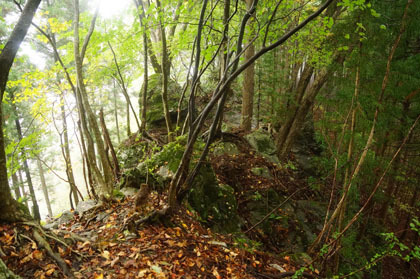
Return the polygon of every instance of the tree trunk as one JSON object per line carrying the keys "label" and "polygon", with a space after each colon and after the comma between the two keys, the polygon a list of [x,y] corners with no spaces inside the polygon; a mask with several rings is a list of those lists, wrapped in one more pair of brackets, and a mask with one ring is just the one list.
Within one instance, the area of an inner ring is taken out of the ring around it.
{"label": "tree trunk", "polygon": [[[28,0],[16,25],[0,54],[0,119],[3,119],[2,103],[7,81],[8,80],[9,72],[21,43],[26,35],[32,21],[32,19],[41,1],[42,0]],[[5,144],[3,130],[3,121],[0,121],[0,220],[12,222],[27,219],[24,212],[20,209],[18,204],[12,197],[9,186],[6,165]]]}
{"label": "tree trunk", "polygon": [[26,207],[29,211],[28,199],[27,199],[25,190],[23,177],[22,174],[21,169],[20,168],[17,172],[18,172],[18,176],[19,180],[18,181],[21,189],[22,197],[24,198],[24,202]]}
{"label": "tree trunk", "polygon": [[113,91],[114,103],[114,115],[116,127],[117,136],[118,144],[120,144],[121,143],[120,134],[119,126],[118,111],[117,97],[115,85],[115,80],[114,83]]}
{"label": "tree trunk", "polygon": [[89,31],[86,37],[81,51],[80,52],[79,29],[79,0],[74,0],[75,17],[74,22],[74,52],[76,73],[77,87],[76,86],[77,97],[80,113],[83,114],[83,108],[84,108],[90,128],[93,132],[96,142],[97,149],[103,169],[103,173],[102,175],[95,161],[96,159],[93,153],[93,140],[90,134],[90,132],[83,120],[82,125],[85,135],[88,140],[88,151],[91,150],[89,157],[89,162],[91,165],[95,177],[100,185],[103,192],[108,195],[112,195],[113,181],[112,169],[106,155],[104,143],[98,125],[95,114],[93,112],[89,102],[83,76],[83,59],[91,35],[92,35],[95,24],[97,13],[97,11],[93,17]]}
{"label": "tree trunk", "polygon": [[41,182],[41,186],[44,196],[48,212],[48,214],[50,218],[53,217],[52,208],[51,210],[51,205],[50,201],[47,187],[44,174],[44,171],[42,167],[41,161],[37,158],[37,165],[39,172]]}
{"label": "tree trunk", "polygon": [[[254,91],[255,81],[255,65],[253,62],[244,72],[244,76],[242,98],[241,126],[246,132],[250,131],[252,126],[253,106]],[[245,56],[245,61],[249,60],[255,53],[255,46],[252,40],[255,35],[254,24],[255,11],[254,13],[248,22],[250,32],[247,34],[248,38],[248,42],[249,46],[245,51],[244,58]],[[245,0],[248,11],[252,6],[253,0]]]}
{"label": "tree trunk", "polygon": [[[158,61],[158,60],[153,50],[151,49],[152,43],[150,36],[146,35],[143,35],[143,39],[145,39],[147,43],[143,43],[145,47],[146,45],[150,47],[148,52],[147,52],[150,58],[150,61],[155,72],[156,73],[162,73],[162,68]],[[137,8],[141,7],[141,11],[138,13],[141,26],[144,30],[148,29],[148,26],[144,26],[146,25],[142,23],[145,18],[145,14],[144,10],[145,10],[144,4],[142,0],[134,0],[135,4]]]}
{"label": "tree trunk", "polygon": [[166,125],[168,137],[168,142],[172,142],[172,125],[170,116],[169,112],[168,99],[168,83],[170,75],[170,64],[168,51],[166,37],[166,33],[164,23],[161,14],[163,11],[161,5],[160,0],[156,0],[159,16],[159,23],[161,36],[162,46],[162,54],[161,52],[162,59],[161,63],[162,71],[162,93],[161,91],[162,99],[163,109]]}
{"label": "tree trunk", "polygon": [[[35,220],[40,220],[39,206],[38,205],[34,189],[28,164],[26,157],[25,151],[23,150],[21,156],[22,154],[23,162],[23,169],[25,172],[32,203],[32,208],[33,216]],[[19,117],[16,106],[13,102],[14,98],[13,94],[11,92],[10,95],[10,99],[12,100],[11,105],[11,107],[16,118],[15,121],[16,128],[19,141],[23,141],[23,136],[20,123],[19,121]]]}
{"label": "tree trunk", "polygon": [[[286,42],[289,38],[298,32],[312,20],[321,14],[334,0],[328,0],[317,10],[306,18],[303,22],[279,38],[273,43],[267,46],[262,47],[255,55],[239,67],[239,59],[241,55],[243,30],[252,11],[248,11],[242,20],[240,34],[237,42],[237,54],[232,64],[232,71],[228,73],[225,71],[225,77],[220,78],[226,82],[220,82],[214,90],[211,100],[208,102],[198,117],[194,119],[192,112],[195,106],[194,99],[194,87],[197,80],[197,71],[200,59],[200,42],[205,10],[208,1],[204,0],[202,6],[198,28],[196,44],[197,49],[192,86],[189,103],[189,108],[190,118],[189,116],[190,127],[188,143],[184,152],[179,166],[170,184],[168,196],[169,211],[178,204],[179,201],[183,199],[183,195],[191,186],[191,182],[198,171],[200,166],[205,158],[217,125],[227,92],[226,90],[229,86],[247,67],[269,51],[272,50]],[[217,111],[212,125],[210,131],[206,145],[192,173],[189,173],[189,165],[191,158],[194,144],[199,136],[202,127],[210,112],[214,107],[218,103]],[[254,9],[259,0],[254,0],[253,7]]]}
{"label": "tree trunk", "polygon": [[142,0],[134,0],[139,14],[139,18],[140,24],[143,30],[142,34],[143,40],[143,46],[144,54],[143,52],[144,64],[143,87],[143,91],[140,90],[139,103],[140,111],[141,125],[140,130],[143,134],[146,130],[146,123],[147,103],[148,81],[148,58],[149,48],[147,32],[146,25],[144,22],[145,16],[145,11]]}
{"label": "tree trunk", "polygon": [[17,177],[16,173],[14,173],[12,174],[13,190],[15,194],[15,199],[18,200],[22,197],[20,190],[18,177]]}
{"label": "tree trunk", "polygon": [[[128,92],[126,84],[120,69],[116,55],[110,42],[108,40],[108,44],[110,48],[113,55],[114,62],[116,66],[118,77],[116,77],[117,80],[122,90],[122,92],[126,100],[127,104],[127,113],[129,116],[129,109],[131,108],[132,111],[139,130],[141,129],[139,121],[135,111],[132,105]],[[129,118],[126,119],[129,121]]]}
{"label": "tree trunk", "polygon": [[60,96],[60,100],[62,104],[60,108],[61,108],[61,115],[63,123],[63,135],[64,143],[62,144],[63,154],[66,166],[66,173],[68,180],[71,192],[72,192],[74,201],[76,205],[79,203],[79,199],[77,187],[75,181],[72,165],[70,151],[70,144],[68,134],[68,128],[64,104],[65,102],[63,93],[61,93]]}
{"label": "tree trunk", "polygon": [[100,112],[100,120],[102,131],[103,132],[106,146],[106,151],[110,153],[112,158],[112,162],[110,162],[110,164],[113,168],[114,172],[114,177],[117,178],[120,176],[120,169],[119,164],[116,153],[111,140],[105,121],[104,116],[103,109],[101,109]]}

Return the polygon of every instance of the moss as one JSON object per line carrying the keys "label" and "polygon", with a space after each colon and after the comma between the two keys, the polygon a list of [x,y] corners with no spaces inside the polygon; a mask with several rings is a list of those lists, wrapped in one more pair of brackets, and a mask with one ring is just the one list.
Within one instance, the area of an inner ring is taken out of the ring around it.
{"label": "moss", "polygon": [[[159,126],[163,124],[161,120],[163,119],[163,107],[161,94],[162,90],[162,74],[154,74],[148,77],[147,108],[146,120],[149,125],[155,126]],[[168,83],[168,105],[170,111],[176,111],[177,109],[179,97],[181,93],[181,88],[177,82],[171,79],[170,79]],[[144,88],[142,85],[142,93]],[[141,98],[138,100],[141,102]]]}

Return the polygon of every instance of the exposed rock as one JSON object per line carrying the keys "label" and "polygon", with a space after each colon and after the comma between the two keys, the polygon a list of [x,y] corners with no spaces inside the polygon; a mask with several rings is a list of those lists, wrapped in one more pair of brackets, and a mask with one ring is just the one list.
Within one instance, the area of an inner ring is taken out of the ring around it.
{"label": "exposed rock", "polygon": [[316,175],[317,171],[316,165],[313,162],[313,157],[321,153],[322,149],[315,139],[315,135],[312,117],[309,115],[302,128],[298,134],[294,143],[290,151],[295,155],[295,159],[300,169],[307,175]]}
{"label": "exposed rock", "polygon": [[251,169],[251,172],[256,175],[261,176],[265,178],[271,179],[273,178],[268,168],[266,167],[255,167]]}
{"label": "exposed rock", "polygon": [[120,190],[125,196],[132,196],[136,194],[138,190],[138,188],[129,187],[125,187]]}
{"label": "exposed rock", "polygon": [[228,142],[220,142],[216,144],[215,143],[213,154],[216,156],[220,156],[225,154],[228,155],[235,155],[239,154],[239,150],[235,143]]}
{"label": "exposed rock", "polygon": [[[162,91],[162,74],[154,74],[148,77],[148,88],[147,97],[148,99],[146,119],[148,124],[154,126],[161,126],[165,124],[164,118],[162,118],[162,113],[163,109],[161,93]],[[168,85],[168,106],[170,111],[175,117],[175,122],[177,113],[176,112],[178,104],[178,98],[182,90],[179,84],[173,80],[169,78]],[[143,91],[143,85],[141,90]]]}
{"label": "exposed rock", "polygon": [[262,130],[257,130],[245,136],[245,138],[252,147],[265,158],[270,161],[274,163],[279,164],[280,162],[276,154],[276,147],[274,142],[270,134]]}
{"label": "exposed rock", "polygon": [[120,165],[120,167],[124,169],[128,169],[136,167],[139,163],[140,161],[144,159],[144,155],[145,151],[148,146],[148,142],[137,142],[128,146],[127,146],[123,144],[117,148],[117,155]]}
{"label": "exposed rock", "polygon": [[94,207],[95,207],[96,203],[94,200],[85,200],[87,201],[83,201],[79,202],[76,208],[76,211],[80,214],[82,214],[87,211]]}
{"label": "exposed rock", "polygon": [[158,175],[163,179],[166,181],[167,180],[171,180],[175,174],[165,165],[162,166],[161,165],[156,173]]}
{"label": "exposed rock", "polygon": [[59,225],[64,224],[69,222],[73,219],[74,215],[72,212],[67,210],[66,212],[65,210],[57,220],[56,223],[57,221]]}
{"label": "exposed rock", "polygon": [[67,210],[62,213],[60,217],[56,219],[52,222],[44,225],[43,227],[46,229],[57,229],[59,225],[64,224],[69,222],[73,219],[74,215],[72,212]]}
{"label": "exposed rock", "polygon": [[188,197],[188,201],[192,208],[198,212],[203,221],[211,221],[212,227],[215,231],[222,232],[233,232],[239,230],[241,222],[237,214],[237,202],[234,193],[234,189],[227,185],[218,185],[215,175],[212,169],[209,165],[203,165],[200,170],[200,172],[197,176]]}
{"label": "exposed rock", "polygon": [[284,268],[277,264],[269,264],[269,266],[277,270],[282,273],[287,271],[284,269]]}

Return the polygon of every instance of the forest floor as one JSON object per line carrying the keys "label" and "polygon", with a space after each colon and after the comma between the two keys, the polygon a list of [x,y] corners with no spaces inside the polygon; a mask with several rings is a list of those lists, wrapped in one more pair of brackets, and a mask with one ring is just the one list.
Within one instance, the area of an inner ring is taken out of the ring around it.
{"label": "forest floor", "polygon": [[[278,258],[268,254],[248,249],[246,243],[242,248],[235,243],[229,235],[214,234],[199,223],[190,211],[183,209],[172,220],[173,227],[168,227],[161,225],[146,225],[133,234],[124,229],[123,224],[133,213],[133,198],[128,197],[121,201],[112,203],[110,207],[94,213],[96,217],[89,219],[76,214],[74,220],[60,226],[56,233],[63,234],[63,239],[68,243],[67,247],[53,239],[49,239],[51,247],[58,252],[73,272],[76,278],[233,278],[277,278],[276,274],[294,271],[295,268],[288,257]],[[0,230],[0,240],[2,244],[2,250],[6,257],[2,257],[9,268],[23,278],[61,278],[65,277],[52,258],[47,255],[45,251],[38,246],[31,236],[32,227],[27,225],[1,225]],[[155,193],[145,211],[159,206],[162,202]],[[88,236],[85,241],[74,238],[74,234]]]}
{"label": "forest floor", "polygon": [[[129,228],[129,221],[135,213],[139,219],[156,209],[162,208],[166,199],[165,194],[152,193],[147,205],[140,214],[134,211],[134,198],[130,196],[80,214],[74,211],[74,218],[69,222],[61,225],[55,230],[47,231],[46,238],[55,252],[61,256],[76,278],[224,278],[290,278],[299,266],[277,249],[250,224],[245,229],[249,238],[262,242],[270,253],[260,251],[245,241],[240,243],[232,234],[216,234],[199,222],[200,218],[195,212],[183,207],[170,219],[170,226],[159,224],[146,224],[135,230]],[[226,134],[229,138],[222,139],[235,143],[240,152],[232,155],[225,154],[215,157],[210,155],[210,161],[219,182],[234,186],[241,185],[241,190],[237,197],[239,211],[246,202],[246,194],[271,188],[288,196],[293,194],[306,183],[297,177],[290,169],[280,168],[257,154],[244,139],[242,133]],[[0,225],[1,258],[11,270],[23,278],[66,278],[61,269],[57,264],[35,240],[33,234],[33,227],[29,225],[16,224],[12,225]],[[273,177],[269,179],[255,174],[251,171],[255,166],[268,168]],[[306,190],[296,194],[302,199],[311,199],[311,191]],[[284,234],[284,228],[277,226],[279,235]],[[247,211],[240,212],[247,219]],[[47,236],[60,235],[60,239]],[[308,278],[312,278],[311,274],[306,274]]]}

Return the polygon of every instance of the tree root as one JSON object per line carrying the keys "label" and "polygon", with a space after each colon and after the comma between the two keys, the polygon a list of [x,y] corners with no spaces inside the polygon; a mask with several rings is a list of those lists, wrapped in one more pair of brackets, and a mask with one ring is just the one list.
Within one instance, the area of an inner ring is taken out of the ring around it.
{"label": "tree root", "polygon": [[120,231],[124,231],[126,229],[133,233],[137,233],[138,228],[143,224],[162,224],[166,226],[170,226],[171,224],[170,220],[168,217],[169,211],[169,207],[165,207],[161,209],[153,211],[145,217],[138,219],[141,215],[136,212],[126,220],[125,221]]}
{"label": "tree root", "polygon": [[[44,248],[49,256],[54,260],[61,269],[64,274],[69,278],[75,278],[65,262],[60,255],[54,252],[46,239],[47,237],[52,239],[63,245],[68,248],[73,252],[81,256],[80,254],[72,250],[69,245],[59,238],[49,234],[47,234],[39,224],[34,222],[29,221],[27,222],[22,222],[22,224],[27,225],[33,227],[33,236],[35,240],[40,248]],[[25,235],[21,234],[21,236],[33,242],[34,241]]]}
{"label": "tree root", "polygon": [[20,279],[20,277],[14,274],[6,265],[2,260],[0,257],[0,278],[11,279]]}
{"label": "tree root", "polygon": [[57,264],[61,269],[66,276],[70,278],[74,278],[73,274],[72,274],[64,260],[63,260],[59,254],[54,253],[52,249],[49,244],[44,237],[41,236],[37,229],[33,230],[33,235],[40,248],[44,248],[49,256],[54,259]]}

